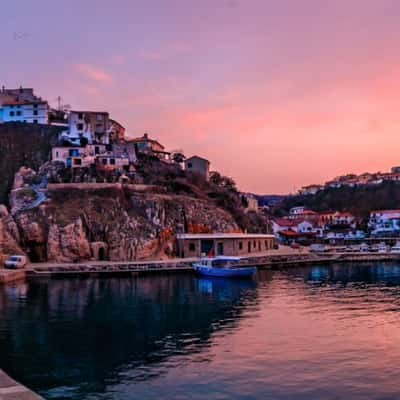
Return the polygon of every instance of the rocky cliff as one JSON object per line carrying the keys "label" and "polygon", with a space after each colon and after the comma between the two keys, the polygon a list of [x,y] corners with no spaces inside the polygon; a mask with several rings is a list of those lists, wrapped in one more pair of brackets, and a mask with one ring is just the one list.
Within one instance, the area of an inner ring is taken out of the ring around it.
{"label": "rocky cliff", "polygon": [[48,160],[52,145],[56,144],[59,133],[63,128],[55,126],[34,124],[14,123],[4,123],[0,125],[0,203],[6,203],[9,192],[13,183],[14,175],[19,169],[23,165],[37,170],[40,166]]}
{"label": "rocky cliff", "polygon": [[0,221],[0,232],[4,232],[0,239],[4,252],[16,251],[21,247],[33,261],[51,261],[68,262],[89,259],[132,260],[159,257],[167,257],[173,253],[174,237],[177,230],[193,231],[228,232],[237,231],[238,227],[232,216],[226,211],[217,207],[212,201],[197,199],[190,196],[155,193],[138,193],[123,189],[100,190],[58,190],[48,193],[49,199],[38,207],[16,213],[13,218],[3,210],[4,215]]}

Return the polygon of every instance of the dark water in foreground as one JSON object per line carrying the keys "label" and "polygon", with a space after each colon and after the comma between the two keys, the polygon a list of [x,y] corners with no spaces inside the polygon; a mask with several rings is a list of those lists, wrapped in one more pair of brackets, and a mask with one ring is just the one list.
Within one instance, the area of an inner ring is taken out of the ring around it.
{"label": "dark water in foreground", "polygon": [[199,279],[191,275],[161,276],[134,278],[45,280],[0,288],[0,367],[24,384],[39,392],[47,399],[247,399],[400,399],[400,264],[366,264],[358,266],[340,265],[264,273],[254,282]]}

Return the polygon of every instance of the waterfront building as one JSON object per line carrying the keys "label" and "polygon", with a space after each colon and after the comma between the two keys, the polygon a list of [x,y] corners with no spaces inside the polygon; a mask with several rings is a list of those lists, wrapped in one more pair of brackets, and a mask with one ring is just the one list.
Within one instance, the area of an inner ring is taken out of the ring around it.
{"label": "waterfront building", "polygon": [[400,232],[400,209],[395,209],[391,210],[377,210],[371,211],[368,226],[371,231],[371,236],[390,235],[398,235]]}
{"label": "waterfront building", "polygon": [[178,255],[181,257],[193,257],[222,255],[229,256],[237,256],[266,251],[273,249],[275,241],[274,235],[268,234],[224,233],[203,233],[199,234],[178,234],[176,237],[177,241]]}
{"label": "waterfront building", "polygon": [[198,156],[193,156],[191,157],[186,159],[185,162],[185,168],[187,171],[196,173],[202,176],[207,180],[209,180],[210,172],[210,164],[209,160],[206,159]]}

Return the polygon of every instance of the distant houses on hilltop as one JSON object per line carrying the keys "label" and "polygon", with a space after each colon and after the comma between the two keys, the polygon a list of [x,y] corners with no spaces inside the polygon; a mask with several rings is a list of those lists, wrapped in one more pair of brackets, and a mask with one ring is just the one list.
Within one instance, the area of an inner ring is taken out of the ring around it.
{"label": "distant houses on hilltop", "polygon": [[337,177],[330,181],[328,181],[324,184],[313,184],[302,187],[298,192],[299,195],[314,195],[322,190],[331,188],[336,189],[344,187],[357,187],[367,185],[377,185],[387,181],[400,181],[400,166],[392,167],[390,172],[364,173],[360,175],[350,174]]}

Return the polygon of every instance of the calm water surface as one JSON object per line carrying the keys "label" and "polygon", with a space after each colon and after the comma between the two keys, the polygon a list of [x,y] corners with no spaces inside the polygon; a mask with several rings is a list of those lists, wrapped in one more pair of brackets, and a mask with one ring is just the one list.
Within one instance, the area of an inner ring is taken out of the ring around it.
{"label": "calm water surface", "polygon": [[17,379],[38,392],[46,399],[92,400],[97,399],[291,399],[400,399],[400,264],[339,265],[260,273],[256,282],[201,279],[188,274],[156,276],[138,278],[39,280],[0,288],[0,367]]}

